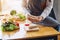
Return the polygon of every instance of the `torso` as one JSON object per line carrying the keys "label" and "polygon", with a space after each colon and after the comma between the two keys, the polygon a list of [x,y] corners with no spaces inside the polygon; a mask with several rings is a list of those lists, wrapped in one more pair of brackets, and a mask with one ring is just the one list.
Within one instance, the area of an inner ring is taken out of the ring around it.
{"label": "torso", "polygon": [[28,6],[28,10],[29,9],[31,14],[37,16],[39,16],[46,7],[46,4],[47,0],[29,0],[28,4],[29,2]]}

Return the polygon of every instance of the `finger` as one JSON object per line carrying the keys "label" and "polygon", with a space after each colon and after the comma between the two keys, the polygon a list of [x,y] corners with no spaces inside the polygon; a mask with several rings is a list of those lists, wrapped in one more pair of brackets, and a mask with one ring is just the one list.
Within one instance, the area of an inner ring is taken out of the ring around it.
{"label": "finger", "polygon": [[28,16],[27,18],[28,18],[29,20],[33,18]]}
{"label": "finger", "polygon": [[32,19],[28,19],[32,22],[34,22],[34,20]]}
{"label": "finger", "polygon": [[37,21],[33,18],[29,17],[28,20],[30,20],[31,22],[35,22]]}

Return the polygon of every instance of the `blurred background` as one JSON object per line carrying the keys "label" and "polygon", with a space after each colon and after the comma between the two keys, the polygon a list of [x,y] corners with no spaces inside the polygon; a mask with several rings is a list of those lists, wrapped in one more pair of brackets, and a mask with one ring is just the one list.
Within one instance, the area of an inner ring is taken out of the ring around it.
{"label": "blurred background", "polygon": [[60,22],[60,0],[54,0],[54,5],[53,9],[54,7],[54,12],[57,20]]}

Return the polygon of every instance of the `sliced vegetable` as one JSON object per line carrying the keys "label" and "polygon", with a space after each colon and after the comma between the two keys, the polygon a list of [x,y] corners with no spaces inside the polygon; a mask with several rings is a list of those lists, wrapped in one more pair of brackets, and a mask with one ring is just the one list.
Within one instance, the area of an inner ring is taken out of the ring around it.
{"label": "sliced vegetable", "polygon": [[19,23],[16,23],[16,26],[19,26]]}
{"label": "sliced vegetable", "polygon": [[19,27],[14,24],[10,22],[5,22],[2,26],[2,31],[12,31],[19,28]]}
{"label": "sliced vegetable", "polygon": [[23,22],[26,18],[24,15],[20,14],[18,14],[18,16]]}
{"label": "sliced vegetable", "polygon": [[12,10],[10,13],[11,15],[15,15],[17,13],[16,10]]}

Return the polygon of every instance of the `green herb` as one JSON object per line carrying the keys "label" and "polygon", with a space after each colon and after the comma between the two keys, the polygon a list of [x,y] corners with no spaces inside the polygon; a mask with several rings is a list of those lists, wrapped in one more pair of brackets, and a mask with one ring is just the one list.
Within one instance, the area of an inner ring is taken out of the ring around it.
{"label": "green herb", "polygon": [[5,22],[2,26],[2,31],[12,31],[18,28],[16,25],[10,22]]}
{"label": "green herb", "polygon": [[12,10],[10,13],[11,15],[15,15],[17,13],[16,10]]}

